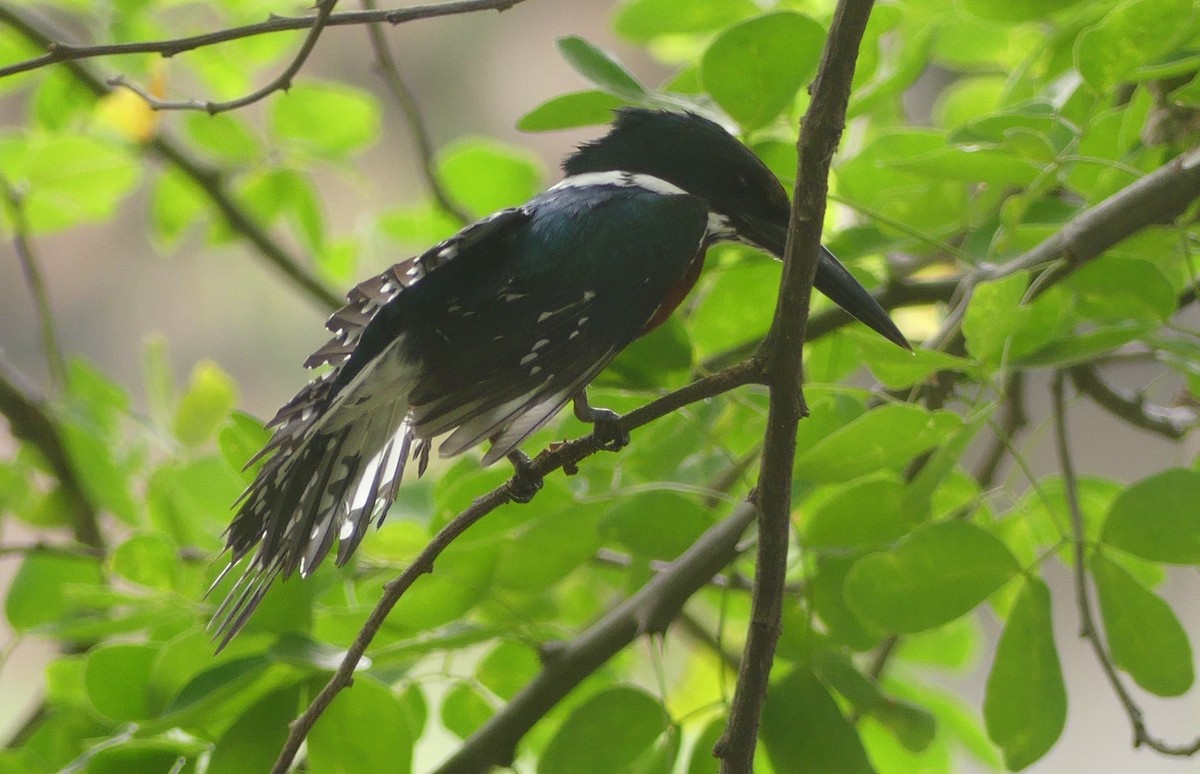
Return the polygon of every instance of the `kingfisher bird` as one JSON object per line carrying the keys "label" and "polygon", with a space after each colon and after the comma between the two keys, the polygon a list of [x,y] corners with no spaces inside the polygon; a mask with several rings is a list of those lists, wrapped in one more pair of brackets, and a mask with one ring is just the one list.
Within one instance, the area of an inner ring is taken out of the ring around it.
{"label": "kingfisher bird", "polygon": [[[212,625],[222,647],[242,628],[276,577],[307,576],[321,563],[337,540],[336,564],[345,564],[374,520],[382,523],[410,460],[423,474],[435,438],[448,434],[438,447],[440,457],[454,456],[489,440],[484,466],[508,456],[520,477],[529,462],[517,447],[571,401],[580,420],[591,422],[602,447],[617,450],[627,441],[613,412],[589,406],[585,388],[627,345],[664,322],[697,283],[708,247],[720,242],[740,242],[782,259],[791,207],[783,185],[756,156],[716,122],[691,112],[624,107],[605,136],[581,145],[563,164],[564,180],[523,205],[503,210],[470,225],[425,252],[357,285],[326,325],[334,337],[306,360],[305,367],[331,366],[284,405],[267,426],[274,434],[251,462],[266,460],[241,498],[225,539],[229,560],[222,577],[249,557],[242,574],[214,615]],[[829,251],[822,248],[814,286],[853,316],[902,348],[910,345],[885,312]],[[541,482],[525,480],[515,499],[528,500]]]}

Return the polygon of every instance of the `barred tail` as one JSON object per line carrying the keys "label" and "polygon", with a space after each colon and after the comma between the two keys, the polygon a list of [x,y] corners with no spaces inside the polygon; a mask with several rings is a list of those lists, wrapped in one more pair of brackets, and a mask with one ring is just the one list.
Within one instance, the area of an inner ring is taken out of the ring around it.
{"label": "barred tail", "polygon": [[238,500],[238,511],[226,533],[226,546],[231,558],[213,586],[249,556],[240,576],[216,611],[209,626],[222,649],[244,625],[277,577],[307,576],[326,558],[336,537],[339,543],[336,559],[338,566],[347,562],[374,518],[381,522],[394,499],[408,459],[416,453],[422,455],[420,473],[429,452],[424,442],[414,445],[413,425],[409,422],[407,397],[416,381],[418,369],[404,358],[398,342],[369,365],[346,388],[337,391],[328,375],[307,385],[269,424],[277,428],[269,443],[252,461],[268,456],[259,474]]}

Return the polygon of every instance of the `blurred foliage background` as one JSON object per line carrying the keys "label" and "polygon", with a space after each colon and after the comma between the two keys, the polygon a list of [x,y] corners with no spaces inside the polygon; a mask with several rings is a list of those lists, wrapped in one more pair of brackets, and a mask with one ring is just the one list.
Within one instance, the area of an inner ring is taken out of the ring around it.
{"label": "blurred foliage background", "polygon": [[[828,0],[631,0],[616,4],[528,0],[509,10],[418,20],[382,29],[434,145],[427,160],[361,26],[328,27],[291,88],[234,111],[150,110],[141,95],[105,83],[118,74],[159,100],[233,100],[270,81],[292,61],[304,32],[260,34],[178,53],[104,55],[0,77],[0,184],[4,192],[0,338],[9,436],[0,436],[0,571],[6,579],[3,693],[10,748],[0,753],[0,771],[267,771],[293,718],[322,684],[388,581],[452,515],[509,475],[466,457],[406,485],[385,526],[366,540],[353,567],[277,586],[243,635],[215,659],[204,626],[228,507],[248,480],[240,467],[265,439],[260,423],[304,381],[298,363],[325,338],[320,322],[344,287],[454,232],[463,221],[523,201],[557,179],[556,162],[624,103],[690,108],[721,116],[791,187],[796,134],[833,6]],[[1196,759],[1132,749],[1130,724],[1100,665],[1109,665],[1157,739],[1187,747],[1200,731],[1192,642],[1200,632],[1200,463],[1192,430],[1200,387],[1195,205],[1178,218],[1134,211],[1134,235],[1073,271],[1001,270],[1090,209],[1198,146],[1200,14],[1189,0],[891,2],[877,3],[860,58],[842,149],[834,165],[827,243],[867,285],[881,289],[910,339],[940,344],[911,357],[853,327],[820,327],[805,355],[811,417],[801,424],[795,478],[793,587],[762,736],[760,771],[1192,771]],[[761,444],[766,394],[746,388],[684,409],[637,433],[625,452],[588,458],[574,477],[552,476],[532,505],[505,507],[465,534],[398,606],[369,653],[371,662],[310,735],[305,766],[312,771],[430,771],[536,675],[547,644],[570,639],[645,583],[746,496]],[[695,596],[664,640],[641,640],[607,663],[534,727],[517,751],[519,771],[711,771],[746,621],[752,562],[744,558]],[[697,293],[671,322],[630,350],[601,378],[596,404],[626,411],[744,354],[769,327],[780,267],[746,248],[714,249]],[[48,41],[95,44],[166,40],[311,12],[301,2],[56,1],[0,5],[0,69],[44,54]],[[1081,642],[1073,565],[1081,542],[1104,661]],[[1052,385],[1068,382],[1071,476],[1061,475]],[[567,418],[538,435],[528,452],[587,429]]]}

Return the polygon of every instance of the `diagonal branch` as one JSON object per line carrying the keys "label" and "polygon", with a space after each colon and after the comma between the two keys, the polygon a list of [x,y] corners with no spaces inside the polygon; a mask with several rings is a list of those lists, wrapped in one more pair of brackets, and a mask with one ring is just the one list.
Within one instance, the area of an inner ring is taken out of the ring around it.
{"label": "diagonal branch", "polygon": [[841,136],[858,50],[874,0],[842,0],[835,11],[818,75],[812,87],[812,101],[802,123],[798,147],[798,168],[780,289],[773,322],[762,349],[768,363],[767,384],[770,394],[766,432],[756,499],[760,512],[755,584],[749,630],[727,728],[715,750],[723,772],[752,772],[760,718],[780,630],[790,532],[791,484],[798,420],[807,413],[802,393],[801,357],[812,285],[816,271],[826,199],[830,163]]}
{"label": "diagonal branch", "polygon": [[744,501],[733,513],[707,531],[682,555],[632,596],[576,638],[554,650],[537,677],[524,686],[512,700],[471,735],[457,751],[436,770],[438,774],[466,774],[511,766],[518,742],[546,712],[589,675],[636,638],[645,634],[664,632],[686,601],[735,557],[738,540],[755,519],[755,507]]}
{"label": "diagonal branch", "polygon": [[975,286],[984,281],[1003,278],[1019,271],[1041,267],[1063,257],[1067,265],[1039,281],[1039,289],[1043,291],[1073,270],[1098,257],[1105,251],[1148,226],[1170,222],[1182,214],[1200,195],[1200,147],[1179,156],[1074,217],[1052,235],[1028,251],[1001,265],[983,265],[972,271],[963,281],[959,301],[938,332],[925,346],[936,349],[954,349],[961,340],[961,322]]}
{"label": "diagonal branch", "polygon": [[[286,17],[273,15],[263,22],[220,30],[215,32],[166,40],[80,46],[60,42],[52,38],[38,44],[47,50],[45,54],[0,68],[0,78],[34,70],[54,64],[114,55],[154,53],[169,57],[191,50],[264,34],[310,29],[316,24],[316,16]],[[468,13],[485,10],[505,11],[525,0],[453,0],[449,2],[374,11],[331,13],[324,26],[329,27],[369,24],[381,22],[396,25],[415,20]]]}
{"label": "diagonal branch", "polygon": [[309,57],[328,21],[337,0],[319,0],[316,14],[303,43],[290,63],[280,75],[259,89],[239,98],[223,102],[201,101],[196,100],[182,101],[160,100],[146,90],[129,81],[123,76],[117,76],[108,80],[108,86],[128,88],[139,96],[154,110],[202,110],[212,115],[244,107],[254,103],[277,91],[285,91],[291,87],[293,80]]}
{"label": "diagonal branch", "polygon": [[[500,506],[513,500],[515,480],[510,481],[478,498],[439,532],[400,576],[385,585],[381,598],[363,626],[334,675],[301,716],[291,724],[288,738],[272,769],[273,774],[286,773],[312,727],[337,694],[351,683],[354,670],[393,607],[419,577],[433,570],[434,562],[448,546],[472,525]],[[759,361],[750,359],[667,394],[623,416],[619,421],[622,430],[631,431],[689,404],[719,395],[762,379],[763,369]],[[600,445],[593,434],[569,442],[553,445],[531,461],[527,475],[544,476],[559,469],[571,470],[582,460],[600,450]],[[715,566],[710,574],[700,581],[701,586],[725,563]]]}
{"label": "diagonal branch", "polygon": [[42,344],[47,361],[51,385],[60,387],[66,383],[66,365],[56,332],[46,287],[30,238],[30,233],[21,194],[0,174],[0,188],[13,227],[13,245],[32,298],[39,322]]}
{"label": "diagonal branch", "polygon": [[65,498],[75,540],[90,549],[104,550],[104,542],[99,523],[99,515],[71,461],[58,426],[42,400],[37,398],[21,377],[4,359],[0,356],[0,415],[7,417],[13,436],[37,449],[55,477]]}
{"label": "diagonal branch", "polygon": [[[304,267],[301,258],[293,254],[272,236],[237,200],[220,171],[205,164],[189,153],[183,145],[168,135],[160,133],[146,145],[149,149],[172,164],[200,189],[234,232],[254,246],[259,255],[319,306],[331,310],[341,306],[342,300]],[[4,3],[0,3],[0,20],[37,45],[48,48],[53,45],[52,34],[30,18]],[[97,96],[104,96],[111,91],[104,78],[83,62],[67,61],[65,66],[74,78]]]}
{"label": "diagonal branch", "polygon": [[[416,145],[422,174],[432,195],[442,209],[454,216],[459,222],[465,224],[473,219],[467,211],[453,201],[434,171],[434,148],[426,123],[417,105],[415,96],[402,75],[385,37],[381,22],[367,25],[368,36],[376,57],[376,67],[405,117]],[[361,0],[365,9],[374,11],[374,0]]]}
{"label": "diagonal branch", "polygon": [[1088,642],[1107,679],[1128,717],[1134,732],[1134,747],[1144,745],[1164,755],[1189,757],[1200,752],[1200,738],[1187,745],[1171,745],[1152,736],[1145,725],[1144,714],[1122,681],[1113,662],[1105,648],[1096,625],[1088,591],[1084,518],[1079,499],[1076,475],[1071,457],[1066,422],[1065,379],[1062,371],[1055,373],[1052,385],[1054,432],[1072,531],[1076,601],[1080,617],[1080,637]]}
{"label": "diagonal branch", "polygon": [[1114,415],[1132,425],[1175,440],[1180,439],[1197,426],[1198,417],[1195,409],[1184,407],[1175,408],[1148,404],[1144,395],[1120,389],[1104,381],[1093,367],[1085,364],[1069,368],[1070,376],[1077,389]]}

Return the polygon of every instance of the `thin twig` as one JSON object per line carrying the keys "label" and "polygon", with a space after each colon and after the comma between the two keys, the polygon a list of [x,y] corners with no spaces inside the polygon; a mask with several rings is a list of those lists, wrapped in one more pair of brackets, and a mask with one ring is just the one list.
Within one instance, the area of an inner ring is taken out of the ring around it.
{"label": "thin twig", "polygon": [[9,557],[23,557],[33,554],[43,553],[64,556],[71,556],[91,558],[103,558],[105,554],[103,550],[94,546],[82,544],[53,544],[40,541],[27,544],[8,544],[0,545],[0,558]]}
{"label": "thin twig", "polygon": [[74,538],[80,544],[103,551],[104,542],[99,523],[99,514],[69,456],[57,423],[43,401],[37,397],[15,370],[0,355],[0,414],[8,419],[12,435],[37,449],[57,480],[66,504],[65,510],[69,515]]}
{"label": "thin twig", "polygon": [[[239,203],[220,171],[197,159],[181,144],[168,135],[160,132],[147,144],[148,148],[172,164],[200,189],[234,232],[253,245],[259,255],[312,300],[325,309],[337,309],[343,301],[303,266],[304,262],[281,244]],[[48,47],[53,45],[51,34],[31,18],[0,1],[0,20],[36,45]],[[98,97],[111,93],[105,79],[83,62],[68,60],[64,65],[74,78]]]}
{"label": "thin twig", "polygon": [[1147,402],[1143,394],[1122,390],[1104,381],[1091,365],[1080,365],[1068,369],[1072,380],[1077,389],[1114,415],[1132,425],[1174,440],[1180,439],[1197,426],[1198,418],[1197,413],[1193,408],[1156,406]]}
{"label": "thin twig", "polygon": [[13,229],[13,245],[38,316],[42,344],[45,354],[52,387],[60,388],[66,384],[66,363],[57,336],[49,301],[48,291],[39,267],[30,237],[30,231],[21,194],[4,176],[0,174],[0,186]]}
{"label": "thin twig", "polygon": [[686,601],[735,556],[739,538],[754,521],[756,509],[745,501],[730,515],[707,531],[673,563],[670,569],[655,576],[635,594],[574,639],[554,650],[537,677],[525,685],[511,701],[471,735],[456,752],[436,770],[437,774],[474,774],[498,766],[509,766],[513,760],[518,742],[549,710],[589,675],[639,636],[664,632]]}
{"label": "thin twig", "polygon": [[[291,724],[289,736],[272,769],[273,774],[285,774],[312,727],[337,694],[350,684],[355,668],[389,613],[407,590],[421,575],[431,572],[437,557],[465,530],[501,505],[511,501],[516,481],[511,480],[480,497],[445,526],[429,543],[402,574],[384,586],[383,593],[334,675],[301,716]],[[691,403],[713,397],[761,379],[763,370],[760,362],[751,359],[663,396],[623,416],[619,421],[622,429],[631,431]],[[601,448],[593,434],[568,442],[554,445],[531,460],[528,475],[543,476],[561,468],[571,468]],[[715,567],[704,580],[715,574],[727,561]]]}
{"label": "thin twig", "polygon": [[1094,617],[1087,586],[1086,543],[1084,519],[1078,493],[1078,483],[1071,456],[1066,424],[1065,379],[1063,371],[1057,371],[1052,381],[1053,415],[1054,433],[1072,531],[1076,601],[1080,619],[1080,637],[1087,641],[1128,718],[1134,731],[1133,747],[1144,745],[1164,755],[1187,757],[1200,752],[1200,738],[1188,745],[1171,745],[1153,737],[1146,727],[1143,712],[1125,686],[1101,639]]}
{"label": "thin twig", "polygon": [[137,94],[154,110],[193,110],[204,111],[212,115],[248,106],[277,91],[285,91],[290,88],[294,79],[312,52],[338,0],[318,0],[316,14],[303,43],[290,63],[280,75],[259,89],[236,99],[220,102],[191,100],[179,101],[161,100],[146,90],[120,75],[108,80],[108,86],[123,87]]}
{"label": "thin twig", "polygon": [[[435,151],[425,120],[418,107],[415,96],[402,75],[385,37],[381,22],[367,25],[368,36],[375,54],[377,69],[405,117],[417,148],[421,171],[430,192],[442,209],[464,224],[472,220],[471,214],[454,202],[437,176],[434,166]],[[374,0],[362,0],[362,4],[367,11],[375,10]]]}
{"label": "thin twig", "polygon": [[[97,45],[73,45],[50,39],[39,45],[47,50],[46,54],[0,68],[0,78],[58,63],[125,54],[157,53],[166,58],[191,50],[264,34],[310,29],[316,24],[316,16],[290,17],[273,15],[263,22],[220,30],[210,33],[165,40]],[[331,14],[323,26],[330,27],[367,24],[382,22],[394,25],[416,20],[488,10],[504,11],[525,0],[455,0],[449,2],[367,12],[346,12]]]}
{"label": "thin twig", "polygon": [[798,145],[798,165],[781,282],[773,323],[762,349],[768,364],[769,408],[756,499],[759,509],[759,535],[751,616],[728,725],[714,752],[721,760],[721,772],[752,772],[760,718],[780,630],[790,533],[791,485],[798,419],[807,414],[802,392],[801,359],[812,284],[816,271],[827,191],[830,162],[840,140],[860,41],[874,0],[840,0],[834,14],[821,65],[811,90],[812,100],[803,120]]}
{"label": "thin twig", "polygon": [[926,344],[929,348],[951,350],[961,339],[960,325],[974,288],[983,281],[998,279],[1022,271],[1046,266],[1059,259],[1066,259],[1064,269],[1046,278],[1038,288],[1043,291],[1063,278],[1071,271],[1096,258],[1108,249],[1150,225],[1170,222],[1183,213],[1200,194],[1200,147],[1175,158],[1092,207],[1079,213],[1048,238],[1023,254],[1001,265],[982,265],[963,278],[959,300],[937,333]]}

